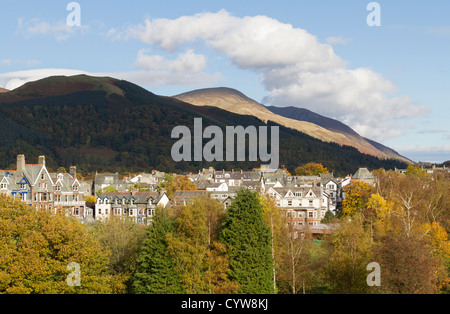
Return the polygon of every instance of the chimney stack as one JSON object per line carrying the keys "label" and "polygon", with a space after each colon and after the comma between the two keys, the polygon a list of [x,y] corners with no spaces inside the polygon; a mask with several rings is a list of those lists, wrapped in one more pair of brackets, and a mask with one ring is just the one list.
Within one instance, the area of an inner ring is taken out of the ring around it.
{"label": "chimney stack", "polygon": [[23,155],[18,155],[17,158],[17,171],[22,171],[25,167],[25,155],[21,154]]}
{"label": "chimney stack", "polygon": [[38,164],[41,165],[45,165],[45,156],[39,156],[39,160]]}
{"label": "chimney stack", "polygon": [[70,169],[70,175],[74,178],[76,178],[76,166],[71,166]]}

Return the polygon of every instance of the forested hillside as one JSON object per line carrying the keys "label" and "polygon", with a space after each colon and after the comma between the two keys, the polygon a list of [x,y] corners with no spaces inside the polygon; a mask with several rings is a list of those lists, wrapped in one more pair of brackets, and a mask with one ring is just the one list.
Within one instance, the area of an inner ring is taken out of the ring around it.
{"label": "forested hillside", "polygon": [[[140,87],[128,82],[109,79],[99,86],[99,78],[95,79],[96,88],[87,88],[90,77],[82,76],[83,86],[76,92],[72,86],[69,94],[54,95],[58,84],[67,89],[66,78],[51,78],[42,80],[43,86],[48,86],[51,79],[52,92],[50,96],[46,96],[44,87],[40,86],[39,81],[30,86],[25,85],[22,89],[0,95],[0,169],[14,167],[17,154],[26,154],[28,163],[36,161],[38,156],[43,154],[47,155],[47,165],[54,170],[61,166],[77,165],[81,172],[104,171],[148,171],[154,169],[170,172],[198,171],[202,167],[213,166],[219,169],[227,169],[236,168],[249,169],[260,166],[261,162],[227,162],[199,163],[174,162],[171,157],[171,148],[176,140],[171,138],[172,128],[181,125],[187,125],[192,131],[194,118],[203,117],[203,128],[209,125],[217,125],[223,129],[228,125],[235,126],[266,125],[254,117],[238,115],[217,108],[205,107],[196,107],[172,98],[157,96]],[[322,163],[330,170],[342,175],[353,173],[362,166],[374,169],[380,168],[407,167],[402,162],[391,160],[381,160],[375,157],[362,154],[355,149],[321,141],[294,130],[280,127],[280,165],[292,171],[299,165],[312,161]],[[116,93],[117,87],[122,91],[123,96]]]}

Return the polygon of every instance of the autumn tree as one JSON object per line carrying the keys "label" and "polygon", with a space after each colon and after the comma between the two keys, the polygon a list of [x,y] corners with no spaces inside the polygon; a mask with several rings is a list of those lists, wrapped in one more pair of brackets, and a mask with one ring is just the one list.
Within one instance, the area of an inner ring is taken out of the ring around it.
{"label": "autumn tree", "polygon": [[[0,195],[0,293],[39,294],[62,294],[119,293],[126,292],[122,277],[108,274],[110,252],[102,248],[101,244],[77,220],[43,211],[37,211],[17,200]],[[67,268],[70,263],[78,263],[81,272],[80,281],[81,286],[69,285],[66,281],[72,270]]]}
{"label": "autumn tree", "polygon": [[180,276],[181,282],[189,294],[210,293],[235,293],[238,287],[228,279],[230,271],[225,254],[226,250],[224,246],[218,242],[220,226],[224,216],[224,208],[221,203],[208,197],[205,197],[191,202],[186,205],[177,208],[175,217],[176,233],[169,235],[168,240],[168,251],[174,260],[175,270]]}
{"label": "autumn tree", "polygon": [[415,294],[434,293],[438,292],[438,279],[436,276],[436,270],[440,268],[439,262],[433,254],[429,245],[425,239],[416,233],[407,235],[406,233],[392,231],[381,238],[375,249],[375,260],[381,265],[381,286],[376,288],[377,292],[392,294]]}
{"label": "autumn tree", "polygon": [[175,192],[180,190],[189,191],[193,190],[197,190],[197,187],[195,183],[191,182],[191,181],[188,176],[176,176],[173,182],[168,183],[166,189],[168,198],[172,198],[173,197]]}
{"label": "autumn tree", "polygon": [[287,224],[286,215],[284,211],[280,207],[276,205],[275,200],[271,198],[267,195],[263,195],[261,198],[261,203],[263,206],[263,218],[270,230],[271,236],[271,244],[273,264],[273,275],[274,291],[277,291],[277,274],[279,273],[281,265],[281,256],[283,252],[286,233],[285,229]]}
{"label": "autumn tree", "polygon": [[369,288],[366,281],[368,273],[366,268],[369,263],[373,262],[372,249],[372,242],[369,234],[363,229],[362,219],[359,215],[350,219],[346,218],[342,219],[339,223],[339,227],[333,234],[326,236],[325,245],[328,251],[328,261],[324,270],[326,279],[331,286],[331,291],[338,294],[347,293],[369,293]]}
{"label": "autumn tree", "polygon": [[116,188],[112,186],[108,186],[106,187],[105,187],[99,190],[96,195],[99,196],[100,196],[106,193],[116,193],[118,192]]}
{"label": "autumn tree", "polygon": [[298,176],[317,176],[321,174],[329,174],[329,172],[326,167],[319,163],[311,162],[301,166],[297,167],[295,170],[295,174]]}
{"label": "autumn tree", "polygon": [[109,271],[113,274],[122,276],[126,281],[128,287],[128,291],[131,292],[131,285],[132,279],[137,269],[137,261],[140,249],[145,237],[146,231],[145,227],[130,220],[126,220],[115,217],[112,217],[105,221],[106,222],[97,223],[90,227],[91,231],[95,238],[99,240],[103,247],[107,248],[111,253],[109,260]]}
{"label": "autumn tree", "polygon": [[363,210],[367,208],[367,202],[371,195],[372,188],[368,184],[361,181],[352,181],[350,184],[344,187],[345,198],[342,203],[343,208],[342,213],[347,216],[353,216],[359,213]]}

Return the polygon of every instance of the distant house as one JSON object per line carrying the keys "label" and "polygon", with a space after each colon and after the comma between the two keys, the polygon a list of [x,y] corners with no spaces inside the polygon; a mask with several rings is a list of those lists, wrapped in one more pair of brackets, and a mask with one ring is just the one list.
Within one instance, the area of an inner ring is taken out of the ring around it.
{"label": "distant house", "polygon": [[268,196],[272,198],[276,201],[277,206],[285,210],[287,216],[290,220],[290,223],[294,224],[295,228],[296,229],[306,225],[313,226],[318,225],[323,218],[327,210],[327,208],[323,206],[323,202],[322,198],[323,196],[321,187],[311,186],[309,187],[291,187],[275,188],[271,187],[267,191]]}
{"label": "distant house", "polygon": [[51,173],[47,170],[45,162],[45,156],[40,156],[37,164],[26,164],[24,155],[17,155],[17,170],[0,170],[0,193],[19,198],[25,203],[33,206],[40,210],[46,210],[68,216],[73,216],[79,218],[86,218],[88,214],[86,208],[83,198],[85,191],[76,177],[76,167],[71,167],[71,173]]}
{"label": "distant house", "polygon": [[94,195],[97,195],[99,191],[106,187],[111,186],[115,188],[118,192],[126,192],[127,188],[127,187],[126,183],[122,180],[120,178],[118,173],[96,173],[94,180]]}
{"label": "distant house", "polygon": [[204,190],[184,191],[178,190],[180,191],[175,191],[174,195],[170,203],[174,206],[181,206],[186,205],[191,201],[198,199],[200,199],[203,197],[210,197],[210,191]]}
{"label": "distant house", "polygon": [[150,223],[157,206],[165,207],[169,204],[169,199],[165,192],[119,192],[117,193],[107,193],[103,194],[97,198],[97,202],[95,205],[95,211],[94,215],[96,220],[105,220],[111,217],[116,217],[124,219],[130,219],[138,223],[145,224]]}

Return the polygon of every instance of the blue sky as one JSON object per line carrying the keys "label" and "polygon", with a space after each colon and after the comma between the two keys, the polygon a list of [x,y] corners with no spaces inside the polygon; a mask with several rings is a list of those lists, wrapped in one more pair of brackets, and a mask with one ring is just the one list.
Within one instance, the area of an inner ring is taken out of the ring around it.
{"label": "blue sky", "polygon": [[15,88],[28,81],[55,74],[69,75],[80,73],[111,76],[132,81],[155,93],[169,96],[198,88],[224,86],[238,89],[250,97],[267,105],[304,107],[346,123],[362,135],[377,140],[416,161],[442,162],[450,159],[450,18],[450,1],[426,1],[411,0],[377,1],[381,9],[381,26],[369,27],[366,21],[369,1],[360,0],[272,1],[259,0],[221,1],[104,1],[100,0],[76,1],[80,6],[81,27],[69,27],[66,21],[70,12],[65,9],[70,1],[37,1],[3,0],[0,15],[1,42],[0,59],[0,87]]}

